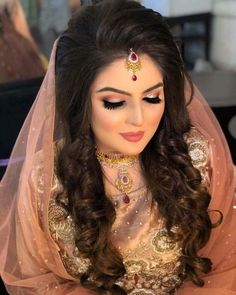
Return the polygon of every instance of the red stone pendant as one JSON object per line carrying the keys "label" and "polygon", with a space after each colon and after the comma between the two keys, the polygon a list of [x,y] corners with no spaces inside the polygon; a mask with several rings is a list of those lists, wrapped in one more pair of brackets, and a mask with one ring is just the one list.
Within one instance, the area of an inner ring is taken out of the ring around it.
{"label": "red stone pendant", "polygon": [[125,193],[129,192],[132,189],[133,181],[130,176],[126,170],[120,170],[118,173],[118,177],[115,182],[115,185],[118,190]]}
{"label": "red stone pendant", "polygon": [[136,81],[137,80],[137,76],[135,75],[133,75],[132,78],[133,81]]}
{"label": "red stone pendant", "polygon": [[139,57],[136,52],[133,51],[131,47],[130,52],[128,56],[127,63],[127,67],[130,72],[132,72],[133,76],[132,74],[132,80],[135,81],[137,80],[136,72],[140,70],[141,66],[141,64],[139,60]]}
{"label": "red stone pendant", "polygon": [[139,59],[137,54],[131,49],[130,48],[130,53],[128,57],[128,60],[133,64],[135,64],[139,62]]}
{"label": "red stone pendant", "polygon": [[123,201],[125,204],[129,204],[130,203],[130,199],[128,195],[126,195],[123,197]]}

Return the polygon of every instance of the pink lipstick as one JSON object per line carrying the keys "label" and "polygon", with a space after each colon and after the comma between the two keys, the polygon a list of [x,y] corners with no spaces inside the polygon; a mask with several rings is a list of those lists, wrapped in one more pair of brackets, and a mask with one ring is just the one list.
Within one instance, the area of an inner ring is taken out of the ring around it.
{"label": "pink lipstick", "polygon": [[138,131],[140,132],[134,132],[120,133],[122,137],[128,141],[133,142],[137,142],[141,140],[144,135],[144,132],[142,131]]}

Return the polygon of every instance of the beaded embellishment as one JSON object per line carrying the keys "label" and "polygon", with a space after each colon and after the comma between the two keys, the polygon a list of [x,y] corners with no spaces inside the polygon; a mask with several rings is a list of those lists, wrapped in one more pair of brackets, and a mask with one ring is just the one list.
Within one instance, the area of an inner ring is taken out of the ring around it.
{"label": "beaded embellishment", "polygon": [[96,155],[98,160],[102,165],[107,166],[111,168],[118,168],[118,175],[115,181],[114,185],[120,192],[124,194],[123,201],[124,203],[128,204],[130,203],[130,199],[128,195],[128,193],[132,190],[133,184],[133,180],[127,170],[128,167],[132,167],[138,160],[137,156],[124,156],[113,154],[115,155],[108,155],[101,152],[97,150]]}

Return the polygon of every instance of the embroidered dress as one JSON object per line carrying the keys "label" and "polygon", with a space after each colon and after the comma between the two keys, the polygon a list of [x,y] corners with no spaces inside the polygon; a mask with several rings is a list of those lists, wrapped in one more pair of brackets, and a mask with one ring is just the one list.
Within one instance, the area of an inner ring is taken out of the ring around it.
{"label": "embroidered dress", "polygon": [[[170,238],[165,227],[164,221],[158,212],[158,205],[152,205],[152,197],[145,186],[128,194],[131,202],[127,204],[123,202],[123,195],[110,196],[111,199],[116,209],[116,220],[113,226],[111,234],[113,243],[121,252],[126,270],[125,276],[116,282],[125,289],[130,295],[159,295],[174,294],[177,289],[182,283],[185,277],[185,273],[184,266],[182,262],[182,251],[181,244],[174,241]],[[88,259],[83,259],[75,245],[75,241],[76,227],[71,217],[65,209],[69,199],[65,196],[60,196],[60,203],[66,206],[59,205],[55,198],[60,191],[60,185],[56,177],[54,177],[54,184],[49,209],[49,228],[54,241],[58,244],[61,258],[68,273],[73,277],[77,278],[88,269],[90,263]],[[191,133],[185,137],[189,147],[189,153],[192,159],[193,165],[200,170],[204,182],[207,185],[209,181],[209,149],[207,141],[193,129]],[[173,228],[172,231],[177,231],[179,228]]]}

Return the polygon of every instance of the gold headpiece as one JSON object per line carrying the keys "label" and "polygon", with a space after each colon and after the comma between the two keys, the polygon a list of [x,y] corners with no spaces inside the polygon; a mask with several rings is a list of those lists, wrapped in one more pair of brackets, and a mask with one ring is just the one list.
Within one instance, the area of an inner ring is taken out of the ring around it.
{"label": "gold headpiece", "polygon": [[137,80],[136,72],[140,70],[141,68],[141,63],[137,54],[130,47],[130,52],[127,58],[126,63],[128,71],[131,71],[133,75],[132,76],[132,80],[135,81]]}

